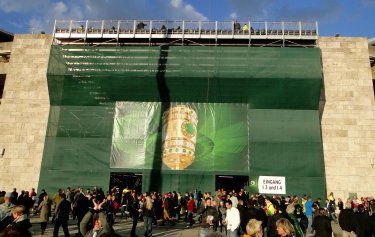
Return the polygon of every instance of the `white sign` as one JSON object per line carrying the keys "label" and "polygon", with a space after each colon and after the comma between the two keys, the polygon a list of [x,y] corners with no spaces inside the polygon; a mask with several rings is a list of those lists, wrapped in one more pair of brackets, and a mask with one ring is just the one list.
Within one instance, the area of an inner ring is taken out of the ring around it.
{"label": "white sign", "polygon": [[286,194],[286,188],[285,177],[271,176],[259,176],[258,185],[259,193],[264,194]]}

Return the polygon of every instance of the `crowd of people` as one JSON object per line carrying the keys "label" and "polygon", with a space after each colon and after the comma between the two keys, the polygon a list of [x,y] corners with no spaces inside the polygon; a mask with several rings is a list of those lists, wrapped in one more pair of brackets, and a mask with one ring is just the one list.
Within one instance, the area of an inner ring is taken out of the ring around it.
{"label": "crowd of people", "polygon": [[38,197],[34,189],[18,194],[16,189],[11,192],[0,192],[0,231],[2,236],[31,236],[30,229],[31,225],[29,215],[39,215],[40,221],[40,235],[44,234],[49,220],[54,224],[53,236],[57,237],[61,226],[65,237],[69,237],[68,222],[70,218],[76,219],[78,230],[77,237],[118,236],[112,228],[117,218],[131,218],[132,222],[130,236],[135,237],[138,220],[144,222],[143,235],[147,237],[152,236],[153,225],[174,225],[178,222],[184,222],[189,229],[194,225],[199,225],[199,236],[204,237],[214,235],[228,236],[259,237],[293,236],[297,237],[306,236],[333,237],[331,222],[339,223],[342,230],[343,236],[375,237],[375,201],[373,197],[363,198],[354,197],[346,199],[345,204],[340,197],[336,202],[333,192],[329,194],[324,203],[318,197],[314,202],[308,194],[301,197],[295,196],[286,196],[250,194],[243,188],[237,192],[220,189],[213,193],[196,190],[182,194],[176,191],[168,192],[163,195],[159,192],[141,193],[127,188],[120,190],[117,186],[105,193],[102,189],[96,187],[84,191],[81,186],[75,189],[69,187],[65,190],[61,189],[51,196],[42,190]]}

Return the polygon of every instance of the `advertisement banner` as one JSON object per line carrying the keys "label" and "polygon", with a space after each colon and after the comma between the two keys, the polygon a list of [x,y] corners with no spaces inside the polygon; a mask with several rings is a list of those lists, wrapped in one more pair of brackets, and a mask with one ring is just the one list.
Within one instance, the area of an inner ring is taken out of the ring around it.
{"label": "advertisement banner", "polygon": [[248,172],[249,168],[248,108],[246,104],[186,103],[172,103],[166,107],[158,102],[117,102],[114,121],[112,144],[110,168],[145,169],[182,170],[211,171],[227,171]]}

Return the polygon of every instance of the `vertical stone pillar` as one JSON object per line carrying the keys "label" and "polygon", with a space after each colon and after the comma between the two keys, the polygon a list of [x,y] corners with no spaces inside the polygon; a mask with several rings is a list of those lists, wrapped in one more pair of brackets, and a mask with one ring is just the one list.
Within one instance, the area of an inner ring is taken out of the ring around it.
{"label": "vertical stone pillar", "polygon": [[321,49],[324,81],[324,87],[322,91],[321,106],[320,110],[322,114],[321,122],[324,151],[325,167],[327,187],[327,192],[334,192],[336,198],[340,197],[344,200],[349,197],[349,193],[356,193],[360,196],[373,195],[373,190],[375,190],[375,169],[374,165],[375,159],[375,139],[374,96],[369,58],[367,38],[327,37],[321,37],[318,42],[318,46]]}
{"label": "vertical stone pillar", "polygon": [[0,160],[0,171],[1,181],[0,190],[10,191],[14,186],[18,189],[30,190],[32,187],[37,188],[44,146],[49,110],[49,99],[46,74],[52,37],[51,35],[41,35],[29,34],[27,35],[15,35],[11,50],[10,60],[8,66],[2,102],[0,106],[0,148],[5,148],[4,156]]}

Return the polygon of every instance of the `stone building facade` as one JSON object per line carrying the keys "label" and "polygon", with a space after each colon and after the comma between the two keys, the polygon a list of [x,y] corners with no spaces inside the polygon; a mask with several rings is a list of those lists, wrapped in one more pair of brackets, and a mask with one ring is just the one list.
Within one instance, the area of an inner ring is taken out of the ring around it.
{"label": "stone building facade", "polygon": [[[322,89],[321,106],[321,125],[327,188],[327,192],[334,192],[337,197],[346,197],[350,194],[356,194],[362,196],[374,195],[375,185],[373,181],[375,177],[375,109],[373,84],[374,68],[371,69],[369,57],[370,53],[367,38],[323,37],[318,40],[318,46],[321,50],[323,70],[324,85]],[[0,111],[0,153],[0,174],[2,178],[0,184],[0,190],[10,190],[14,187],[27,190],[37,188],[44,146],[49,110],[49,98],[46,73],[52,39],[52,35],[15,35],[13,43],[0,43],[1,48],[9,47],[11,53],[9,63],[5,60],[0,62],[0,74],[6,75],[5,85],[1,100]]]}

